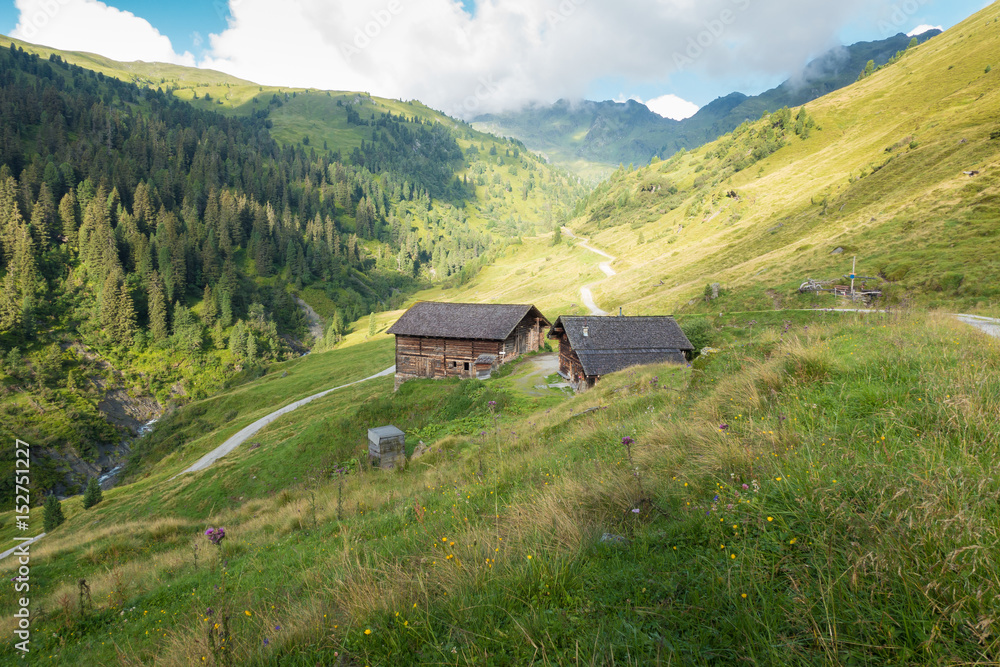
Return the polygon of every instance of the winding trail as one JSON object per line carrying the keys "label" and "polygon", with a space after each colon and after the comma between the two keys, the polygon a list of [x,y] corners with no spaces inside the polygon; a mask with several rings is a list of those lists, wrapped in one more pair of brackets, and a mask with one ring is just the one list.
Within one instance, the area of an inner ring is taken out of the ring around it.
{"label": "winding trail", "polygon": [[279,417],[313,401],[340,389],[395,373],[395,365],[387,369],[368,377],[329,389],[296,401],[273,412],[245,427],[232,436],[219,446],[206,454],[191,466],[172,478],[173,479],[183,474],[203,470],[219,459],[236,449],[248,439]]}
{"label": "winding trail", "polygon": [[[608,259],[608,261],[599,263],[599,267],[606,276],[612,277],[618,274],[611,266],[611,262],[615,261],[615,257],[590,245],[589,240],[575,236],[570,229],[563,227],[562,232],[570,238],[577,239],[580,241],[579,246]],[[580,292],[581,299],[586,307],[590,310],[591,314],[597,316],[605,316],[609,313],[599,308],[594,301],[591,288],[597,283],[592,283],[585,286],[581,287]]]}

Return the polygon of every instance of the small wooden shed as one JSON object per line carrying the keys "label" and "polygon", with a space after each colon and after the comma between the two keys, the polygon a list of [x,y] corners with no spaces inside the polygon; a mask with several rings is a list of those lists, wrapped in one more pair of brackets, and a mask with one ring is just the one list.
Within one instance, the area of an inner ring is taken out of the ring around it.
{"label": "small wooden shed", "polygon": [[405,435],[403,431],[391,425],[368,429],[369,451],[369,458],[371,462],[383,469],[390,470],[404,465],[406,460],[405,449]]}
{"label": "small wooden shed", "polygon": [[600,377],[632,366],[659,363],[686,363],[688,355],[694,348],[672,316],[619,317],[588,316],[561,316],[547,333],[549,338],[558,340],[560,345],[559,374],[569,381],[574,390],[581,391],[593,386]]}

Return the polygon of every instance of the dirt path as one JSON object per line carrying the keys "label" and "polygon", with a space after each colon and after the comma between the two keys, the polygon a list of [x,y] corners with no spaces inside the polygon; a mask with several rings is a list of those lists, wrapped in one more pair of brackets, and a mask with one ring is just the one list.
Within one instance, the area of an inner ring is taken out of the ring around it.
{"label": "dirt path", "polygon": [[31,544],[40,539],[45,537],[46,533],[42,533],[32,538],[24,540],[23,542],[16,547],[12,548],[0,553],[0,560],[1,560],[13,554],[20,548],[26,545]]}
{"label": "dirt path", "polygon": [[[611,267],[611,263],[617,258],[609,254],[590,245],[589,240],[574,235],[572,231],[564,227],[562,230],[564,234],[570,238],[578,239],[580,241],[579,246],[594,253],[607,258],[609,261],[600,263],[599,268],[606,276],[611,277],[617,275],[616,271]],[[580,292],[581,299],[586,307],[590,310],[591,314],[597,316],[604,316],[608,315],[607,311],[600,309],[594,301],[591,288],[597,283],[591,283],[591,284],[581,287]]]}
{"label": "dirt path", "polygon": [[363,379],[326,390],[299,400],[275,411],[245,427],[228,439],[221,445],[205,455],[191,466],[172,478],[173,479],[182,474],[203,470],[220,458],[233,451],[256,433],[281,416],[328,394],[343,388],[395,373],[395,365],[381,372]]}
{"label": "dirt path", "polygon": [[533,396],[544,396],[549,395],[552,388],[569,387],[568,383],[547,384],[546,378],[559,372],[559,357],[557,352],[535,355],[524,362],[532,367],[531,371],[525,376],[516,378],[514,382],[517,387],[526,394]]}
{"label": "dirt path", "polygon": [[309,330],[315,340],[319,340],[324,335],[324,327],[322,319],[315,310],[300,298],[296,296],[295,299],[296,302],[306,315],[309,325]]}
{"label": "dirt path", "polygon": [[980,329],[988,335],[996,338],[1000,338],[1000,319],[974,315],[964,314],[957,314],[956,316],[960,321]]}

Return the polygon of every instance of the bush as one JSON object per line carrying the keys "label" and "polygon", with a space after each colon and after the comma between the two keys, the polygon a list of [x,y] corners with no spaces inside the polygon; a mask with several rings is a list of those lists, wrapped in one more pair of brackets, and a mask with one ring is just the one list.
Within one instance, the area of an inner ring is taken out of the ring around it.
{"label": "bush", "polygon": [[60,502],[53,493],[46,497],[44,504],[44,521],[43,525],[46,532],[50,531],[64,522],[65,518],[62,511]]}
{"label": "bush", "polygon": [[697,357],[701,349],[711,345],[713,332],[712,327],[706,319],[702,318],[696,318],[687,320],[680,324],[682,330],[695,349],[691,358]]}
{"label": "bush", "polygon": [[100,486],[96,477],[92,477],[89,481],[84,493],[83,502],[83,508],[88,509],[101,502],[103,499],[102,491]]}

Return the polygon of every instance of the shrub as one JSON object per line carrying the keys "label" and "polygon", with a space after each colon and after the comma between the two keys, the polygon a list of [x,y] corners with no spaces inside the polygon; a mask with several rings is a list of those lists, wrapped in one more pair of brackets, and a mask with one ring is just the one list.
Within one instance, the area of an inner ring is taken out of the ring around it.
{"label": "shrub", "polygon": [[91,477],[84,493],[83,502],[83,508],[88,509],[101,502],[103,499],[102,491],[100,486],[96,477]]}
{"label": "shrub", "polygon": [[681,325],[682,330],[695,349],[693,355],[695,358],[699,353],[702,348],[710,346],[712,339],[712,328],[709,322],[703,318],[692,318],[684,321]]}
{"label": "shrub", "polygon": [[43,525],[46,532],[50,531],[64,522],[65,518],[62,511],[61,504],[54,494],[51,494],[46,497],[44,504],[44,521]]}

